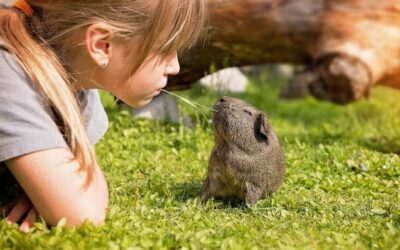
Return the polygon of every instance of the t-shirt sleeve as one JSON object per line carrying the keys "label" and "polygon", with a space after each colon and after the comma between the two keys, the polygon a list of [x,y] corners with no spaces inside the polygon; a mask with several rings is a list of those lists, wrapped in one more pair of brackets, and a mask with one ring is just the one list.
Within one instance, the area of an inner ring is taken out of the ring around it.
{"label": "t-shirt sleeve", "polygon": [[10,53],[0,49],[0,162],[22,155],[34,152],[53,148],[68,147],[54,120],[53,114],[41,95],[37,92],[24,71]]}
{"label": "t-shirt sleeve", "polygon": [[81,108],[87,134],[89,140],[92,144],[96,144],[104,135],[108,129],[108,118],[103,106],[101,102],[100,96],[98,90],[94,89],[82,91],[77,95],[80,101],[80,106]]}

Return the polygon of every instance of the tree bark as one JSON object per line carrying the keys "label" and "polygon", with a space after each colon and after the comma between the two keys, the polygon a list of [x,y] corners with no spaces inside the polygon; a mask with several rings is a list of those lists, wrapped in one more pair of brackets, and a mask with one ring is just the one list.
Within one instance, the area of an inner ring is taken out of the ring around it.
{"label": "tree bark", "polygon": [[371,87],[377,83],[400,88],[400,0],[257,0],[209,0],[210,13],[205,45],[201,44],[180,56],[181,73],[169,81],[169,89],[180,89],[189,87],[191,83],[206,75],[212,64],[217,69],[229,66],[239,66],[269,63],[288,63],[309,65],[310,70],[315,76],[310,84],[310,92],[318,98],[341,103],[346,103],[368,95]]}

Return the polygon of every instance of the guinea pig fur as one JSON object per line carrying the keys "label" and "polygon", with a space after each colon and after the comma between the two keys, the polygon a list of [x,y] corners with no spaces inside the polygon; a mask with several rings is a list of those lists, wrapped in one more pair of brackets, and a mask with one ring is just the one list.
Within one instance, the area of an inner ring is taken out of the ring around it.
{"label": "guinea pig fur", "polygon": [[284,155],[281,145],[265,114],[249,104],[239,99],[228,97],[222,97],[214,106],[214,115],[213,120],[215,144],[210,157],[207,176],[204,182],[201,199],[205,203],[209,198],[232,199],[244,201],[249,205],[255,204],[262,197],[268,195],[276,191],[283,182],[285,172]]}

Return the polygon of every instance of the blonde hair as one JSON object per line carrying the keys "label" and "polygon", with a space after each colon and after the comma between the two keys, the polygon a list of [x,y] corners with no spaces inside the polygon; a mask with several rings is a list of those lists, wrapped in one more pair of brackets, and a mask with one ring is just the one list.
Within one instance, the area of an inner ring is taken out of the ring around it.
{"label": "blonde hair", "polygon": [[[192,47],[200,36],[205,21],[206,3],[202,0],[112,0],[28,0],[27,2],[34,12],[32,17],[25,15],[16,8],[1,6],[0,11],[0,37],[5,43],[8,49],[17,59],[32,81],[37,90],[43,94],[49,104],[53,109],[58,120],[60,128],[75,158],[80,163],[81,169],[87,172],[89,182],[93,177],[96,160],[94,150],[87,136],[79,105],[74,87],[76,83],[72,77],[67,66],[62,63],[65,55],[72,48],[78,46],[81,41],[75,41],[76,35],[92,24],[99,22],[106,23],[111,29],[115,37],[131,41],[135,38],[140,38],[141,44],[135,55],[136,59],[130,70],[132,75],[152,52],[167,55],[174,51]],[[167,36],[159,37],[167,31],[171,31]]]}

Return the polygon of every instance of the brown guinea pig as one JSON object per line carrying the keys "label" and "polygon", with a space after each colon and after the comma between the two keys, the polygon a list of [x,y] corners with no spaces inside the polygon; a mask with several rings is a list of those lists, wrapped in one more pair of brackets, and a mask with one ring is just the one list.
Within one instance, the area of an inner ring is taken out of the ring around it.
{"label": "brown guinea pig", "polygon": [[269,123],[265,114],[247,103],[239,99],[228,97],[223,97],[216,103],[213,120],[215,144],[210,157],[207,177],[204,183],[201,199],[205,203],[209,198],[232,199],[245,201],[248,206],[254,204],[262,197],[272,193],[277,190],[282,183],[285,173],[284,158],[284,154],[278,139],[274,131]]}

